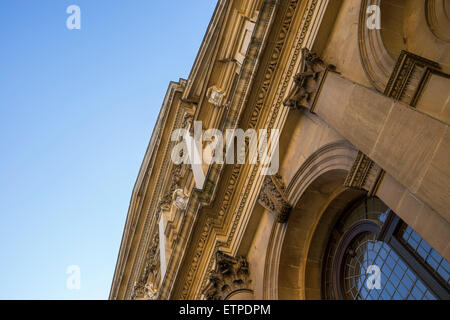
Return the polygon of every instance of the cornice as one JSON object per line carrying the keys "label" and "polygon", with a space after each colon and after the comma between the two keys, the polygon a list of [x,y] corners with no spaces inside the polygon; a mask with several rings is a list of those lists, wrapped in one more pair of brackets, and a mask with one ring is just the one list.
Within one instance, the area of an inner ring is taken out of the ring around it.
{"label": "cornice", "polygon": [[203,82],[204,80],[202,76],[202,69],[209,68],[212,64],[214,54],[217,50],[217,44],[220,38],[225,17],[227,16],[227,12],[233,1],[227,0],[218,0],[216,7],[201,44],[193,66],[189,75],[185,91],[182,98],[184,100],[192,101],[198,103],[199,96],[195,95],[195,82],[198,81]]}
{"label": "cornice", "polygon": [[113,278],[110,294],[110,299],[114,299],[118,298],[118,290],[122,283],[122,279],[125,265],[129,263],[129,259],[130,247],[135,235],[136,228],[138,221],[142,221],[142,205],[143,201],[147,196],[147,191],[149,179],[155,168],[155,159],[157,154],[156,150],[160,148],[163,133],[169,113],[174,102],[174,97],[176,92],[182,93],[186,84],[186,80],[180,78],[179,82],[170,82],[167,92],[165,97],[149,143],[136,180],[132,193],[119,252],[116,266]]}
{"label": "cornice", "polygon": [[[181,177],[181,171],[186,172],[186,167],[174,165],[171,159],[171,151],[175,143],[168,140],[165,144],[161,144],[158,153],[163,154],[158,171],[154,173],[157,177],[153,177],[156,182],[152,192],[147,192],[149,203],[148,208],[145,210],[143,231],[137,245],[138,247],[132,268],[132,273],[128,282],[126,291],[125,298],[130,298],[133,290],[134,283],[139,280],[140,275],[143,271],[146,263],[145,258],[148,251],[152,244],[151,240],[156,232],[161,209],[167,205],[167,195],[171,196],[174,188],[178,187]],[[168,128],[170,133],[177,128],[181,128],[186,119],[186,111],[180,103],[178,108],[172,110],[176,112],[175,119],[172,126]]]}

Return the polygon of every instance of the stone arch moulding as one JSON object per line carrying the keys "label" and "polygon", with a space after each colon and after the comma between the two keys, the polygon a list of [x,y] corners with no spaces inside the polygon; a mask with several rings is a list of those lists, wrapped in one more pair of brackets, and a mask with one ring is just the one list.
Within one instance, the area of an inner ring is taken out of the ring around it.
{"label": "stone arch moulding", "polygon": [[432,33],[439,39],[446,42],[450,42],[450,0],[425,0],[425,11],[427,23]]}
{"label": "stone arch moulding", "polygon": [[263,299],[305,299],[304,270],[308,249],[307,243],[311,242],[311,239],[317,224],[325,210],[332,201],[338,198],[345,203],[364,192],[344,187],[345,180],[352,167],[357,152],[347,141],[339,141],[324,146],[311,154],[298,170],[291,180],[286,189],[286,195],[293,208],[288,222],[284,224],[274,224],[271,231],[265,263],[263,295]]}
{"label": "stone arch moulding", "polygon": [[358,38],[361,62],[366,73],[373,86],[379,91],[383,92],[388,82],[395,65],[395,61],[384,45],[380,29],[369,29],[367,26],[367,20],[373,13],[368,13],[367,8],[374,5],[379,7],[380,9],[382,0],[362,0],[360,10],[358,26]]}

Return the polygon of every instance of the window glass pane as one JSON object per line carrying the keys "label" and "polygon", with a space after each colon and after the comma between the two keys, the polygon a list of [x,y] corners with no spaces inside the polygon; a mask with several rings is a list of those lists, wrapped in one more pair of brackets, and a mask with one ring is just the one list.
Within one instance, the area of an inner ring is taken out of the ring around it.
{"label": "window glass pane", "polygon": [[445,259],[425,241],[409,226],[403,225],[399,232],[399,236],[402,241],[423,261],[421,262],[425,262],[435,275],[439,277],[442,281],[448,285],[450,285],[450,266],[449,262]]}

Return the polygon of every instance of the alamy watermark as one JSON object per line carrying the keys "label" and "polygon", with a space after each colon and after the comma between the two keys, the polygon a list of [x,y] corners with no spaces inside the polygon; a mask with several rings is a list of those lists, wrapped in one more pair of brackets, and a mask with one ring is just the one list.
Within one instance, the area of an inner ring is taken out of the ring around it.
{"label": "alamy watermark", "polygon": [[381,11],[379,6],[377,5],[371,5],[367,7],[366,12],[368,16],[366,20],[366,25],[369,30],[380,30],[381,28]]}
{"label": "alamy watermark", "polygon": [[370,290],[374,290],[374,289],[378,290],[381,289],[381,271],[378,265],[370,265],[367,269],[366,274],[368,274],[369,275],[366,281],[366,287]]}
{"label": "alamy watermark", "polygon": [[66,12],[66,13],[71,15],[66,19],[66,25],[67,29],[72,30],[80,30],[81,28],[81,10],[79,6],[75,5],[71,5],[67,7]]}
{"label": "alamy watermark", "polygon": [[66,270],[66,274],[70,274],[66,281],[66,288],[69,290],[80,290],[81,288],[81,270],[79,266],[77,265],[69,265]]}
{"label": "alamy watermark", "polygon": [[194,124],[193,137],[188,130],[183,128],[174,130],[171,136],[171,140],[177,142],[172,150],[171,157],[172,161],[176,164],[187,164],[191,165],[197,189],[202,188],[205,180],[205,175],[203,169],[203,165],[208,165],[213,163],[220,164],[244,164],[247,160],[249,164],[255,164],[260,163],[262,166],[261,175],[273,175],[278,172],[279,164],[279,141],[280,133],[278,129],[273,129],[269,132],[266,128],[257,130],[249,129],[245,131],[241,129],[227,129],[224,134],[219,129],[209,129],[203,132],[202,121],[195,121]]}

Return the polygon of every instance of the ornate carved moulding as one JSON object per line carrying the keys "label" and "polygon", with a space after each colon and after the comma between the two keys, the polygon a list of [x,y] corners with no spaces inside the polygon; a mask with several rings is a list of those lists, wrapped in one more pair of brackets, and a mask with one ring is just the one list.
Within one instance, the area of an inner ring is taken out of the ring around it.
{"label": "ornate carved moulding", "polygon": [[160,266],[159,243],[159,234],[155,233],[154,238],[153,236],[152,244],[146,256],[146,262],[144,270],[139,280],[140,281],[135,282],[130,299],[151,300],[156,299],[158,294],[160,279]]}
{"label": "ornate carved moulding", "polygon": [[356,157],[352,167],[344,183],[345,187],[358,189],[363,190],[367,190],[370,195],[375,194],[377,188],[384,174],[384,170],[363,153],[359,151]]}
{"label": "ornate carved moulding", "polygon": [[384,92],[385,95],[394,99],[405,103],[414,107],[422,90],[423,85],[430,73],[439,73],[440,65],[435,62],[416,55],[406,51],[402,50],[398,58],[395,66]]}
{"label": "ornate carved moulding", "polygon": [[287,222],[290,213],[292,209],[285,196],[285,188],[284,184],[280,175],[275,175],[271,176],[266,176],[261,189],[258,199],[258,201],[263,207],[276,216],[279,223],[283,223]]}
{"label": "ornate carved moulding", "polygon": [[204,295],[207,300],[224,300],[233,292],[246,289],[249,290],[250,283],[248,262],[245,257],[232,257],[218,250],[215,255],[215,269],[210,272],[209,281],[203,292]]}
{"label": "ornate carved moulding", "polygon": [[295,109],[306,108],[310,110],[310,112],[314,112],[315,104],[325,77],[328,71],[335,71],[335,66],[324,63],[320,57],[306,48],[302,48],[302,57],[300,69],[300,72],[294,76],[294,85],[284,102],[285,106]]}

